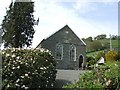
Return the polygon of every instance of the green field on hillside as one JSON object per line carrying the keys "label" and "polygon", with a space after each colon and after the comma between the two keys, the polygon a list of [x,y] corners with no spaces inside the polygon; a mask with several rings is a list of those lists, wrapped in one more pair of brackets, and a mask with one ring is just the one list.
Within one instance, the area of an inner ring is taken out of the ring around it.
{"label": "green field on hillside", "polygon": [[[117,48],[118,46],[118,40],[111,40],[112,44],[112,46],[113,48]],[[105,43],[109,43],[110,46],[110,40],[108,39],[104,39],[100,40],[97,40],[104,44]]]}
{"label": "green field on hillside", "polygon": [[112,46],[113,48],[117,48],[118,46],[118,40],[112,40]]}
{"label": "green field on hillside", "polygon": [[[102,50],[95,51],[89,52],[87,52],[87,56],[96,56],[97,54],[98,53],[102,51],[106,50],[106,49]],[[97,40],[99,41],[103,44],[108,43],[108,47],[107,50],[109,50],[110,48],[110,40],[108,39],[103,39],[101,40]],[[111,40],[112,44],[112,48],[118,48],[118,40]]]}

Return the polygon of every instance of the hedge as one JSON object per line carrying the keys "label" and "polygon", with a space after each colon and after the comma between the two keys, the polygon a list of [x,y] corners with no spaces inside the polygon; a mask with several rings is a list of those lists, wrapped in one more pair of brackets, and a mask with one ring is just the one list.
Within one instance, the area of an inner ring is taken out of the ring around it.
{"label": "hedge", "polygon": [[52,87],[56,77],[56,63],[50,51],[43,49],[24,49],[16,48],[12,48],[10,49],[6,49],[2,50],[2,82],[2,90],[11,88],[20,89],[33,89],[46,88],[50,88]]}
{"label": "hedge", "polygon": [[84,90],[84,89],[86,90],[86,89],[101,90],[120,90],[120,73],[119,75],[120,69],[120,65],[119,67],[120,62],[109,62],[107,63],[103,64],[105,65],[101,65],[94,69],[89,71],[87,71],[80,76],[79,81],[74,84],[67,85],[62,88],[71,88],[80,89],[80,88]]}

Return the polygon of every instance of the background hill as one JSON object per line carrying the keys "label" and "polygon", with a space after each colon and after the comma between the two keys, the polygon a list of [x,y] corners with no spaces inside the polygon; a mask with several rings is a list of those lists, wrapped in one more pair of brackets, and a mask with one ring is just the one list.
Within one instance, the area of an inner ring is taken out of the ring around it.
{"label": "background hill", "polygon": [[[106,35],[104,34],[102,34],[95,37],[96,38],[89,37],[85,39],[84,37],[83,40],[87,45],[86,49],[87,55],[92,55],[92,56],[96,54],[96,52],[102,51],[106,51],[110,50],[110,38],[106,38]],[[116,35],[112,35],[111,37],[111,41],[113,50],[118,50],[118,36]]]}

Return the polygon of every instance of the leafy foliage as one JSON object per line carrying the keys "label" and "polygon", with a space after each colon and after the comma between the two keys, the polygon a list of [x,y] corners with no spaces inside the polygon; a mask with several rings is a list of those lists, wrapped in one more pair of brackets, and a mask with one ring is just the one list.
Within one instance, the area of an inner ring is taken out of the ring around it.
{"label": "leafy foliage", "polygon": [[120,68],[119,66],[120,62],[112,62],[107,63],[104,65],[99,66],[94,69],[91,71],[87,71],[81,75],[79,81],[74,84],[67,85],[62,88],[88,88],[100,90],[102,89],[111,90],[119,90],[120,86],[120,76],[119,74]]}
{"label": "leafy foliage", "polygon": [[100,50],[102,49],[102,45],[100,41],[94,40],[90,45],[90,46],[93,51]]}
{"label": "leafy foliage", "polygon": [[97,63],[97,62],[100,58],[105,56],[104,52],[102,51],[99,52],[95,55],[97,56],[92,57],[94,56],[87,56],[86,59],[87,57],[88,68],[86,68],[91,70],[92,69],[91,66],[92,66]]}
{"label": "leafy foliage", "polygon": [[19,47],[21,48],[25,46],[29,46],[31,45],[33,36],[35,32],[34,29],[34,20],[35,22],[33,13],[34,11],[34,3],[32,2],[17,2],[15,0],[14,5],[12,1],[11,3],[8,10],[5,12],[7,13],[6,16],[5,15],[2,23],[2,36],[3,42],[5,47],[12,47],[19,48]]}
{"label": "leafy foliage", "polygon": [[102,34],[97,36],[94,38],[97,40],[103,39],[106,39],[106,34]]}
{"label": "leafy foliage", "polygon": [[108,51],[105,55],[106,61],[114,61],[118,59],[118,53],[117,52],[112,50],[113,51]]}
{"label": "leafy foliage", "polygon": [[101,52],[98,52],[95,58],[97,61],[102,57],[105,57],[105,55],[104,51],[99,51]]}
{"label": "leafy foliage", "polygon": [[52,87],[53,84],[55,80],[56,74],[56,62],[55,62],[53,57],[49,51],[48,50],[40,49],[33,49],[35,50],[29,49],[19,49],[12,48],[14,49],[4,49],[2,52],[3,55],[2,56],[3,60],[2,65],[3,71],[2,78],[3,80],[2,89],[7,89],[11,88],[20,89],[35,89],[44,88],[48,88]]}

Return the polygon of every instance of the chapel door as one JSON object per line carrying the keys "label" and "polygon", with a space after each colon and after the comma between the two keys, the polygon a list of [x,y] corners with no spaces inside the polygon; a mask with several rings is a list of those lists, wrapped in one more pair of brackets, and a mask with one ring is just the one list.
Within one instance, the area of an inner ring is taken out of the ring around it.
{"label": "chapel door", "polygon": [[83,60],[83,56],[81,54],[79,57],[79,68],[83,67],[82,66]]}

